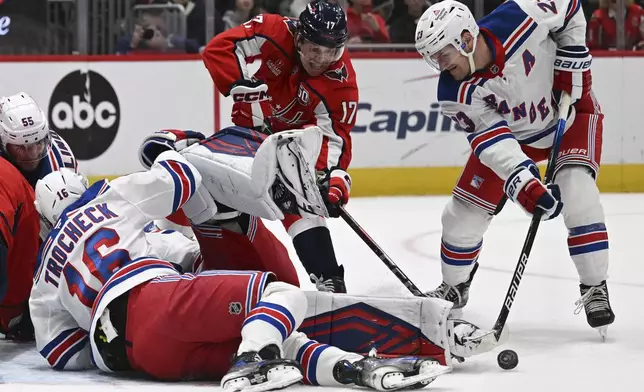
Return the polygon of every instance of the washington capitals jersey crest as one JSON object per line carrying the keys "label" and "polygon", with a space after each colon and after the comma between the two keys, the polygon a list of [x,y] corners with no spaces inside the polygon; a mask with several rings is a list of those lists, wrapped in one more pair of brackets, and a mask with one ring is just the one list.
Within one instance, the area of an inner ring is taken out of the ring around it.
{"label": "washington capitals jersey crest", "polygon": [[348,72],[345,64],[343,62],[340,67],[326,71],[324,74],[327,78],[341,82],[346,82],[348,79]]}
{"label": "washington capitals jersey crest", "polygon": [[[75,202],[65,210],[43,243],[37,265],[29,304],[39,352],[55,369],[79,369],[91,367],[87,334],[92,324],[93,310],[103,301],[102,307],[116,297],[112,293],[122,293],[156,276],[177,273],[168,259],[169,251],[160,250],[149,242],[144,228],[148,222],[167,216],[181,208],[194,193],[201,182],[201,177],[194,167],[175,151],[166,151],[159,156],[150,170],[118,178],[110,182],[103,180],[94,184]],[[116,273],[120,276],[108,287],[104,287]],[[180,251],[186,248],[186,244],[172,245]],[[172,242],[168,239],[157,243]]]}

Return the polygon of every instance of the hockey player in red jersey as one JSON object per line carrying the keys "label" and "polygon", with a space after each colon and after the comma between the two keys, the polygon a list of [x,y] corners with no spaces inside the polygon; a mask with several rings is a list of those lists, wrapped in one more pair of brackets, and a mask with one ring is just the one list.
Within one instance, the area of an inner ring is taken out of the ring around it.
{"label": "hockey player in red jersey", "polygon": [[[341,7],[321,1],[312,1],[297,20],[270,14],[259,15],[247,23],[218,35],[211,40],[203,53],[203,59],[220,93],[233,98],[232,120],[236,125],[261,131],[267,128],[272,132],[301,128],[306,125],[317,125],[324,134],[322,150],[316,165],[321,183],[325,185],[324,197],[331,217],[338,217],[337,206],[348,203],[351,180],[346,171],[351,159],[351,140],[349,132],[355,121],[358,99],[358,92],[355,73],[348,55],[344,48],[347,37],[346,17]],[[329,232],[323,218],[307,219],[288,215],[283,221],[303,265],[321,291],[346,292],[343,267],[338,265]],[[210,245],[222,250],[221,239],[206,239],[195,231],[206,254]],[[261,59],[261,65],[254,75],[249,74],[248,63]],[[267,229],[258,226],[255,236],[270,236],[272,241],[278,241],[270,234],[262,234]],[[249,246],[264,254],[262,246],[251,241]],[[291,263],[286,257],[278,261]],[[226,231],[222,229],[222,237],[226,237]]]}
{"label": "hockey player in red jersey", "polygon": [[6,337],[18,340],[33,340],[33,328],[29,317],[28,302],[39,244],[39,218],[34,206],[34,192],[29,183],[13,165],[4,158],[0,158],[0,222],[0,331]]}

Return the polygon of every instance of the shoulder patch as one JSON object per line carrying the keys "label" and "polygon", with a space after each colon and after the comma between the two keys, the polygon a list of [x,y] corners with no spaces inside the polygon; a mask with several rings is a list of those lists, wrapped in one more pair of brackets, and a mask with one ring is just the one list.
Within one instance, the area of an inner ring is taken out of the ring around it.
{"label": "shoulder patch", "polygon": [[297,32],[298,24],[299,22],[295,19],[289,17],[285,17],[284,16],[283,21],[286,25],[288,30],[291,35],[295,36],[296,32]]}

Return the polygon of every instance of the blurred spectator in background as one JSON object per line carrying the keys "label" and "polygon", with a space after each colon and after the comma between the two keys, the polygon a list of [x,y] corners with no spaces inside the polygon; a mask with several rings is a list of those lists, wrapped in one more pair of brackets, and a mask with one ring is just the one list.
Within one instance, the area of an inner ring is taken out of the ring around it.
{"label": "blurred spectator in background", "polygon": [[349,0],[349,6],[346,13],[347,17],[349,37],[348,43],[386,43],[390,41],[389,34],[385,21],[381,16],[372,12],[373,8],[372,0]]}
{"label": "blurred spectator in background", "polygon": [[404,3],[401,1],[395,4],[391,18],[389,20],[389,33],[391,38],[391,42],[396,43],[415,43],[415,31],[418,20],[423,13],[432,3],[431,1],[421,0],[404,0]]}
{"label": "blurred spectator in background", "polygon": [[[283,8],[279,11],[283,14],[281,15],[286,15],[297,18],[311,0],[285,0],[281,3],[288,5],[288,12],[284,13],[287,10]],[[326,2],[340,5],[346,12],[347,6],[347,0],[328,0]]]}
{"label": "blurred spectator in background", "polygon": [[200,46],[196,40],[190,39],[166,32],[163,14],[163,10],[155,11],[151,11],[142,12],[131,33],[119,38],[116,45],[116,54],[147,53],[198,53]]}
{"label": "blurred spectator in background", "polygon": [[[600,0],[598,9],[594,11],[588,24],[587,37],[587,46],[591,49],[608,49],[616,47],[616,34],[617,0]],[[644,50],[644,10],[632,0],[624,0],[627,6],[625,15],[621,15],[624,19],[624,27],[626,38],[626,49]]]}
{"label": "blurred spectator in background", "polygon": [[[211,37],[206,38],[206,11],[205,0],[174,0],[174,3],[183,6],[186,14],[187,31],[186,38],[191,39],[196,41],[200,47],[205,46]],[[215,31],[215,35],[224,31],[224,23],[220,12],[215,7],[214,21]]]}
{"label": "blurred spectator in background", "polygon": [[223,16],[224,30],[226,30],[240,25],[248,21],[263,11],[255,6],[255,0],[234,0],[234,7],[225,12]]}

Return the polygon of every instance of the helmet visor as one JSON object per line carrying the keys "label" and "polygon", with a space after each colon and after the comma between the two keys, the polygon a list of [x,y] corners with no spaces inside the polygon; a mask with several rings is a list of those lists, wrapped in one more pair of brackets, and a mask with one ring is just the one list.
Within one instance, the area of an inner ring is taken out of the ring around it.
{"label": "helmet visor", "polygon": [[50,139],[48,136],[37,142],[23,145],[19,144],[15,144],[7,143],[6,148],[7,152],[12,160],[17,164],[32,164],[37,163],[47,155],[50,143]]}
{"label": "helmet visor", "polygon": [[423,57],[430,67],[439,72],[443,71],[447,69],[458,59],[461,54],[456,47],[450,44],[434,52],[424,52]]}

